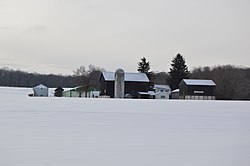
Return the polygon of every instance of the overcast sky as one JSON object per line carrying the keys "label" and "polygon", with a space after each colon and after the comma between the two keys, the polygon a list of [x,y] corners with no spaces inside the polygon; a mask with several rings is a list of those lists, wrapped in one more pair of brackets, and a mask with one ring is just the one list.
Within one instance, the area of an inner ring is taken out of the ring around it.
{"label": "overcast sky", "polygon": [[91,64],[102,67],[109,71],[115,70],[122,67],[125,71],[137,71],[137,63],[144,55],[151,63],[151,69],[155,71],[169,71],[170,64],[172,59],[177,53],[181,53],[185,58],[190,69],[196,66],[210,66],[222,64],[230,64],[250,67],[250,0],[0,0],[0,67],[7,67],[24,70],[32,72],[51,73],[72,74],[72,71],[81,65],[87,66]]}

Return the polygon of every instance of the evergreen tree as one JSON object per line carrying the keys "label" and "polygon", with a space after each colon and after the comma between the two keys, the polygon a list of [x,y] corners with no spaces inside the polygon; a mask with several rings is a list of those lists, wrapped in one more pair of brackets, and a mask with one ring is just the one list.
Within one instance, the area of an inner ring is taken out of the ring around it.
{"label": "evergreen tree", "polygon": [[54,91],[54,96],[57,97],[62,97],[62,94],[64,90],[63,88],[59,86],[60,87],[57,87]]}
{"label": "evergreen tree", "polygon": [[168,80],[169,83],[172,90],[178,89],[179,87],[179,85],[182,80],[182,79],[189,78],[190,74],[190,73],[186,64],[185,58],[179,53],[176,55],[177,56],[173,58],[171,66],[173,67],[171,68],[170,69],[170,73],[169,71],[170,76]]}
{"label": "evergreen tree", "polygon": [[138,62],[138,67],[137,71],[138,71],[142,73],[146,73],[147,74],[149,72],[150,68],[150,63],[148,62],[147,61],[145,57],[142,57],[140,62]]}
{"label": "evergreen tree", "polygon": [[154,73],[153,72],[149,72],[150,68],[150,63],[151,62],[147,61],[145,57],[142,57],[140,62],[138,62],[138,67],[137,71],[142,72],[140,73],[145,73],[148,77],[150,81],[154,76]]}

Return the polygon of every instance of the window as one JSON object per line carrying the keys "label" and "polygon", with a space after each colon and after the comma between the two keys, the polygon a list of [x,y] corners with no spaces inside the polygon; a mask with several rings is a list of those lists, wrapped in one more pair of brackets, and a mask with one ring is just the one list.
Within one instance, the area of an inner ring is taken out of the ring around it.
{"label": "window", "polygon": [[161,98],[164,99],[165,99],[165,96],[162,95]]}
{"label": "window", "polygon": [[205,92],[203,91],[194,91],[195,94],[203,94]]}

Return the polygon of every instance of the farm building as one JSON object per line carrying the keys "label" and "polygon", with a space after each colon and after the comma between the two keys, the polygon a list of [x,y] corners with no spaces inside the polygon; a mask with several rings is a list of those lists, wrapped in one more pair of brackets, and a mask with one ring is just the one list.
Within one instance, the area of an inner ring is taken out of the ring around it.
{"label": "farm building", "polygon": [[172,91],[171,94],[171,99],[179,99],[179,89],[176,89]]}
{"label": "farm building", "polygon": [[[148,92],[148,91],[150,88],[150,82],[146,74],[144,73],[124,73],[124,96],[127,97],[127,96],[130,98],[138,98],[139,91],[140,92]],[[114,98],[115,90],[115,72],[102,72],[100,79],[100,95],[103,96],[108,96],[112,98]]]}
{"label": "farm building", "polygon": [[62,92],[62,96],[65,97],[84,97],[85,96],[85,92],[84,94],[82,86],[78,86],[78,87],[73,88]]}
{"label": "farm building", "polygon": [[84,91],[82,86],[78,86],[78,87],[73,88],[62,92],[62,96],[65,97],[71,97],[86,98],[84,97],[91,98],[97,98],[99,97],[99,93],[101,92],[93,90],[89,92],[86,92]]}
{"label": "farm building", "polygon": [[147,92],[138,92],[138,98],[145,99],[169,99],[171,91],[171,88],[167,85],[154,85],[153,87],[153,91],[151,90]]}
{"label": "farm building", "polygon": [[215,100],[216,86],[216,84],[211,80],[192,79],[183,79],[179,85],[179,98],[182,99],[202,100]]}
{"label": "farm building", "polygon": [[154,85],[155,99],[169,99],[169,98],[171,91],[171,87],[170,89],[169,85]]}
{"label": "farm building", "polygon": [[89,96],[91,98],[99,98],[100,96],[100,91],[99,91],[93,90],[95,91],[90,91]]}
{"label": "farm building", "polygon": [[32,94],[36,97],[48,97],[48,88],[42,84],[39,84],[39,85],[33,88],[33,89],[34,94]]}

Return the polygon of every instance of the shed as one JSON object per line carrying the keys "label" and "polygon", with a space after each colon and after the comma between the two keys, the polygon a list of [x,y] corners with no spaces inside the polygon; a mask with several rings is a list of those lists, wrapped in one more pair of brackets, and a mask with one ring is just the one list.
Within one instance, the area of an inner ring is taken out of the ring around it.
{"label": "shed", "polygon": [[179,99],[179,89],[176,89],[172,91],[171,94],[171,99]]}
{"label": "shed", "polygon": [[191,79],[183,79],[179,85],[179,98],[181,99],[185,99],[202,100],[215,100],[216,92],[216,85],[213,80],[192,79]]}
{"label": "shed", "polygon": [[100,91],[94,90],[92,91],[90,91],[90,98],[99,98],[100,94]]}
{"label": "shed", "polygon": [[37,97],[48,97],[48,88],[42,84],[39,84],[39,85],[33,88],[34,96]]}
{"label": "shed", "polygon": [[65,97],[85,97],[85,92],[83,91],[83,87],[82,86],[78,86],[78,87],[73,88],[62,92],[62,96]]}
{"label": "shed", "polygon": [[[129,73],[125,72],[124,79],[125,84],[124,88],[125,96],[130,96],[133,98],[138,98],[138,92],[148,92],[148,91],[150,88],[150,82],[146,74],[144,73]],[[102,72],[101,76],[99,80],[100,84],[100,95],[103,96],[109,96],[114,99],[115,78],[115,72]]]}
{"label": "shed", "polygon": [[155,98],[157,94],[158,93],[156,93],[153,91],[150,91],[146,92],[138,92],[138,98],[141,99],[155,99]]}

